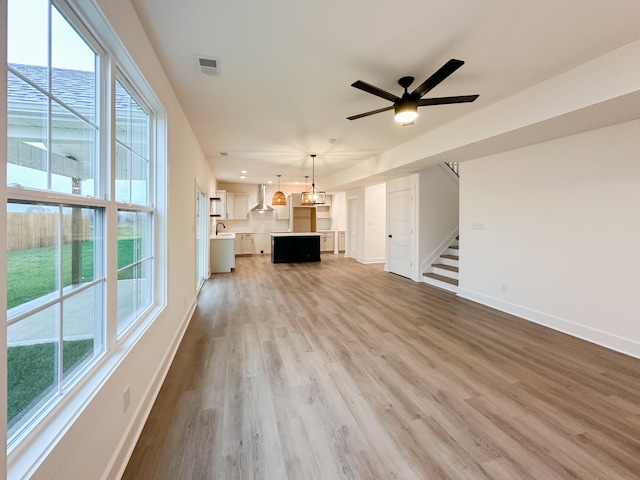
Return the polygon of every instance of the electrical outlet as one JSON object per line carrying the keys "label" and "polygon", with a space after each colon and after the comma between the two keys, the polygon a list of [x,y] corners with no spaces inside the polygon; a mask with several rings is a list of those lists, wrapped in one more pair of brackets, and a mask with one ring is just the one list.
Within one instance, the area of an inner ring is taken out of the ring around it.
{"label": "electrical outlet", "polygon": [[130,404],[130,387],[131,386],[127,385],[123,392],[123,413],[127,413],[126,412]]}

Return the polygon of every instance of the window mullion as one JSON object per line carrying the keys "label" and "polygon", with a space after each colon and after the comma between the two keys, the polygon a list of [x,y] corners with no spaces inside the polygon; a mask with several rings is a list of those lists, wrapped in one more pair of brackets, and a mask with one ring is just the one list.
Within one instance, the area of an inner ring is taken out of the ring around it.
{"label": "window mullion", "polygon": [[58,230],[57,234],[58,258],[58,296],[59,300],[58,309],[58,332],[57,367],[57,389],[58,395],[62,395],[63,362],[64,348],[63,340],[64,336],[63,326],[64,328],[64,303],[63,299],[64,295],[64,257],[63,253],[64,229],[64,205],[58,206]]}
{"label": "window mullion", "polygon": [[49,2],[48,7],[48,12],[47,27],[48,31],[47,66],[47,155],[47,190],[52,190],[52,163],[53,159],[52,146],[52,99],[50,94],[52,86],[52,14],[52,10],[53,6]]}
{"label": "window mullion", "polygon": [[113,348],[117,341],[117,329],[118,317],[117,313],[118,297],[118,238],[117,231],[118,211],[115,203],[116,197],[116,180],[117,176],[116,167],[116,117],[115,113],[116,103],[116,77],[111,59],[106,59],[103,64],[108,63],[102,79],[106,86],[106,93],[102,97],[102,106],[104,113],[104,127],[103,138],[106,147],[103,152],[105,178],[103,183],[105,191],[108,195],[109,203],[105,211],[105,249],[103,253],[105,260],[105,273],[107,278],[106,291],[106,299],[104,308],[105,316],[105,347],[108,351]]}

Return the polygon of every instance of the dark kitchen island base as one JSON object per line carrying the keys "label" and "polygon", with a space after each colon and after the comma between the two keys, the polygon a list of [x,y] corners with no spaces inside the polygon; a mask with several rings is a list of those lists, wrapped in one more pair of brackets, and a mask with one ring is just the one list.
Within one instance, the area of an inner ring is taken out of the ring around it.
{"label": "dark kitchen island base", "polygon": [[320,261],[320,234],[314,233],[279,233],[275,234],[271,233],[271,259],[272,263],[311,262]]}

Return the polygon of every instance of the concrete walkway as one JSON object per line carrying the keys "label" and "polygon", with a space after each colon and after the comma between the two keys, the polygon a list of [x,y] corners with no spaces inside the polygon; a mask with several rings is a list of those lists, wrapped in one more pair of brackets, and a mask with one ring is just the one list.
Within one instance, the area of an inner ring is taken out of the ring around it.
{"label": "concrete walkway", "polygon": [[[102,337],[103,323],[99,317],[96,322],[95,308],[99,308],[103,285],[99,284],[67,299],[63,302],[63,332],[64,340],[98,339]],[[59,324],[60,304],[56,304],[8,327],[7,332],[7,343],[9,347],[14,346],[56,342],[59,338],[58,328]],[[124,321],[128,316],[133,314],[134,297],[134,280],[118,280],[118,319]],[[8,318],[16,315],[18,311],[23,312],[42,304],[48,300],[49,295],[21,305],[9,311]],[[73,287],[66,287],[65,294],[69,292],[68,288]]]}

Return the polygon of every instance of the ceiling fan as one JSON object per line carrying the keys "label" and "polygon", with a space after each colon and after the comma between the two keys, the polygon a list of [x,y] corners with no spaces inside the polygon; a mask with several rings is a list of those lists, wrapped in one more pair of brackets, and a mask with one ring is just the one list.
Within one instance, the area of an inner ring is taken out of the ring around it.
{"label": "ceiling fan", "polygon": [[463,60],[451,59],[412,92],[408,93],[408,87],[414,82],[414,77],[409,76],[403,77],[398,80],[399,85],[405,89],[402,98],[360,80],[353,82],[352,86],[392,102],[394,105],[352,116],[346,118],[349,120],[353,120],[393,109],[395,110],[395,120],[403,124],[411,124],[417,116],[417,108],[421,106],[472,102],[480,95],[472,95],[432,98],[423,99],[421,98],[464,64]]}

